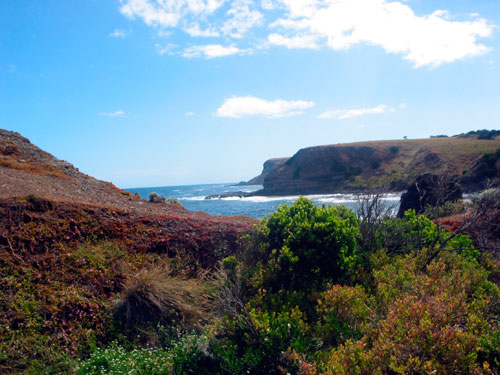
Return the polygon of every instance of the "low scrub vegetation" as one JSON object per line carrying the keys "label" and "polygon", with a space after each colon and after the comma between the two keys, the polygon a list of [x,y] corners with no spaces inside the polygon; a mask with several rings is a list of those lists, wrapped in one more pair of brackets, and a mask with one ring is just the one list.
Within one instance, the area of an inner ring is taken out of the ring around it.
{"label": "low scrub vegetation", "polygon": [[318,207],[302,197],[290,206],[282,206],[249,234],[242,237],[236,252],[222,256],[218,268],[178,269],[176,260],[155,252],[140,252],[108,242],[88,243],[85,247],[68,245],[38,259],[45,264],[38,269],[24,263],[25,255],[3,257],[0,280],[2,284],[0,365],[4,373],[146,374],[301,374],[498,374],[500,370],[500,267],[489,253],[475,247],[476,240],[464,234],[480,221],[497,209],[498,190],[483,193],[474,206],[449,209],[467,216],[469,221],[458,223],[449,231],[444,231],[436,222],[409,209],[402,218],[394,218],[376,194],[362,203],[357,214],[344,207]]}

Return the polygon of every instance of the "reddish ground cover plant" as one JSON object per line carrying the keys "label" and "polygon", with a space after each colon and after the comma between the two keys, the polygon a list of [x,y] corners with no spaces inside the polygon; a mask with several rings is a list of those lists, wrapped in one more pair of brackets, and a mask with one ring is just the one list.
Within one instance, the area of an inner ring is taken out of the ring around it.
{"label": "reddish ground cover plant", "polygon": [[117,328],[112,313],[112,303],[120,294],[126,281],[146,267],[156,264],[171,264],[168,276],[186,278],[195,277],[204,270],[214,267],[218,261],[235,250],[239,236],[251,230],[252,225],[206,218],[186,217],[170,214],[159,217],[138,217],[126,211],[108,207],[57,201],[30,196],[23,198],[0,200],[0,373],[69,373],[74,359],[85,355],[97,345],[104,345],[112,339],[124,334]]}

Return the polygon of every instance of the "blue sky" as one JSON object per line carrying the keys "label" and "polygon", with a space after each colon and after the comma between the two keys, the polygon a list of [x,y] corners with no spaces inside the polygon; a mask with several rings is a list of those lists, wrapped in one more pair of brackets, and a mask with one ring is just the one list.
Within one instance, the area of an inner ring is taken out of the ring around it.
{"label": "blue sky", "polygon": [[21,133],[40,147],[73,164],[86,173],[124,187],[155,186],[240,181],[258,175],[265,159],[293,155],[300,147],[381,139],[423,138],[439,134],[453,135],[475,129],[499,129],[500,110],[500,1],[494,0],[237,0],[0,0],[0,127]]}

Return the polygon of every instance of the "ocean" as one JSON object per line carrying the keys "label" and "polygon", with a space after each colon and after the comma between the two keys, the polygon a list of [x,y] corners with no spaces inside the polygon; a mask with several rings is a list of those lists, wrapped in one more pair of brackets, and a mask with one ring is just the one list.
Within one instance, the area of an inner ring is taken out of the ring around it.
{"label": "ocean", "polygon": [[[261,185],[247,186],[235,186],[229,182],[224,184],[211,184],[176,186],[155,187],[145,188],[131,188],[126,190],[134,193],[138,193],[143,199],[148,199],[149,193],[154,192],[169,198],[178,198],[185,208],[192,211],[203,211],[213,215],[223,215],[227,216],[244,215],[258,219],[269,216],[273,212],[282,204],[292,204],[300,196],[268,197],[264,196],[246,197],[242,198],[234,197],[218,199],[205,199],[206,196],[238,191],[251,192],[262,189]],[[309,199],[319,206],[324,205],[343,205],[354,210],[357,208],[357,196],[354,194],[331,194],[327,195],[304,195]],[[398,207],[401,193],[392,193],[384,196],[384,200],[391,206]]]}

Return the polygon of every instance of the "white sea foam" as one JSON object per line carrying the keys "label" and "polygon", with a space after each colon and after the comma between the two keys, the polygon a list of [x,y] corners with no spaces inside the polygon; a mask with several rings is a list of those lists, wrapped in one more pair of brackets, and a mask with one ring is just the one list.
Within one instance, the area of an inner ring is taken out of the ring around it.
{"label": "white sea foam", "polygon": [[[328,194],[320,195],[317,194],[313,195],[305,195],[305,197],[315,202],[331,204],[356,203],[360,197],[356,194]],[[296,195],[292,196],[262,196],[240,197],[236,196],[232,197],[214,198],[212,200],[235,201],[239,201],[259,203],[263,203],[275,201],[281,201],[292,202],[298,199],[301,195]],[[385,201],[399,201],[401,193],[390,193],[382,195],[381,199]],[[201,200],[206,197],[192,197],[190,198],[182,198],[188,200]]]}
{"label": "white sea foam", "polygon": [[227,197],[221,198],[221,200],[230,201],[234,201],[238,200],[250,202],[261,203],[276,201],[294,201],[300,197],[298,196],[253,196],[251,197]]}

